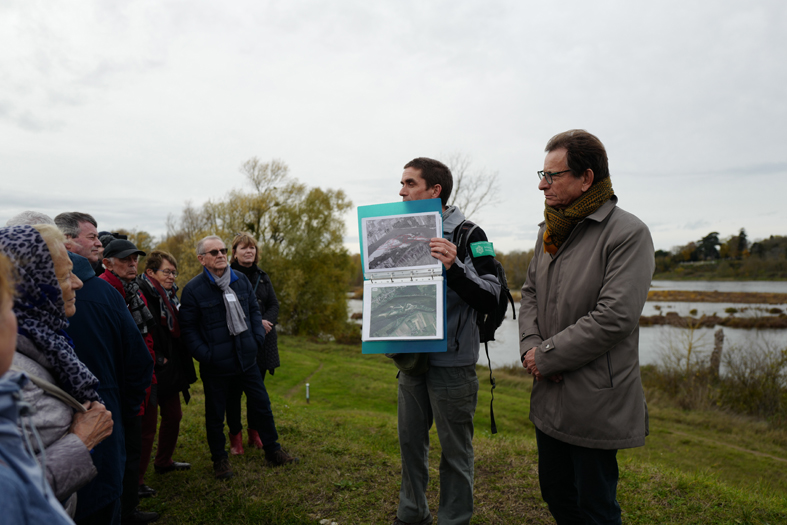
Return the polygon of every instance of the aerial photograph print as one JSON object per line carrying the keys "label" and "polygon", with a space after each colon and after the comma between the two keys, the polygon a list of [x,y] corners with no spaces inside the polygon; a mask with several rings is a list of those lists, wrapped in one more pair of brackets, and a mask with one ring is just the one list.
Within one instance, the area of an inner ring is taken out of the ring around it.
{"label": "aerial photograph print", "polygon": [[440,281],[425,284],[411,283],[393,283],[371,284],[370,316],[364,315],[364,324],[368,323],[364,330],[369,340],[380,339],[433,339],[442,337],[442,317],[441,310],[438,306],[442,297],[439,285]]}
{"label": "aerial photograph print", "polygon": [[441,237],[440,223],[437,212],[412,214],[389,217],[363,219],[364,233],[364,248],[367,255],[367,271],[382,271],[416,269],[434,266],[439,268],[440,262],[431,256],[429,242],[432,237]]}

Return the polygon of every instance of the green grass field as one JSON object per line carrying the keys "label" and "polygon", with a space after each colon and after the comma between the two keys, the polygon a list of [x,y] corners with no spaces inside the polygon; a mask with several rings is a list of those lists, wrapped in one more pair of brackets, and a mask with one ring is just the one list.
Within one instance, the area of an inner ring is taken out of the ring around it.
{"label": "green grass field", "polygon": [[[262,451],[246,448],[246,454],[229,458],[237,475],[229,481],[214,480],[205,434],[201,382],[193,385],[191,403],[186,407],[175,460],[192,462],[192,470],[158,475],[149,470],[145,482],[160,491],[156,498],[143,500],[142,508],[160,512],[162,524],[318,524],[323,520],[340,524],[384,524],[393,522],[398,500],[400,466],[396,428],[396,369],[388,359],[378,355],[362,356],[359,346],[313,343],[306,339],[283,336],[279,339],[282,367],[266,378],[282,446],[302,459],[299,465],[276,468],[267,467]],[[787,524],[787,440],[783,433],[768,430],[763,424],[715,412],[684,412],[670,407],[668,400],[650,399],[651,434],[645,447],[619,452],[621,476],[618,494],[625,523],[726,524]],[[554,523],[540,497],[536,470],[537,458],[533,426],[528,419],[531,378],[518,370],[496,370],[495,411],[499,434],[490,435],[488,370],[479,366],[480,391],[476,420],[475,524]],[[433,429],[430,457],[431,482],[428,495],[432,512],[437,514],[439,443]],[[310,383],[310,403],[306,403],[304,385]]]}

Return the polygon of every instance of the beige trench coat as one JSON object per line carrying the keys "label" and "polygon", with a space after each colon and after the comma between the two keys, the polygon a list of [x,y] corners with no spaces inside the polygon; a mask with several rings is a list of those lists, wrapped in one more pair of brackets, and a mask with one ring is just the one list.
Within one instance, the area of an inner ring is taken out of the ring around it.
{"label": "beige trench coat", "polygon": [[567,240],[554,256],[543,251],[543,236],[545,225],[541,223],[535,251],[522,292],[520,312],[520,356],[536,346],[535,363],[544,378],[560,373],[564,378],[559,384],[546,379],[534,383],[531,396],[530,419],[545,434],[567,443],[590,448],[615,449],[643,446],[648,432],[647,409],[640,377],[638,346],[639,334],[638,322],[645,303],[654,269],[654,249],[650,233],[646,225],[633,215],[617,207],[616,196],[576,226]]}

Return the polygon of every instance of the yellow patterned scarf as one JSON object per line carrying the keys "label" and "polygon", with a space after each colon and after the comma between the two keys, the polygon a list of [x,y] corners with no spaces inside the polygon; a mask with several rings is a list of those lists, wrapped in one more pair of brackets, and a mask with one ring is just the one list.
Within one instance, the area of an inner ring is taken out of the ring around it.
{"label": "yellow patterned scarf", "polygon": [[614,195],[610,177],[594,185],[578,199],[562,211],[545,204],[545,212],[546,228],[543,239],[544,252],[554,255],[567,239],[574,228],[579,222],[597,210]]}

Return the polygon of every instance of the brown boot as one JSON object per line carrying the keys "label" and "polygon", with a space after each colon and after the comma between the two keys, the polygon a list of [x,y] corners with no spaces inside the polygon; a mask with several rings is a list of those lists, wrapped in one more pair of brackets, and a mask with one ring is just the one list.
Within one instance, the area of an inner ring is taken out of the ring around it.
{"label": "brown boot", "polygon": [[220,479],[228,479],[233,477],[234,475],[228,459],[224,458],[213,462],[214,474],[215,478]]}
{"label": "brown boot", "polygon": [[242,432],[239,432],[236,434],[229,433],[230,447],[230,453],[233,455],[244,455],[244,449],[242,443]]}
{"label": "brown boot", "polygon": [[260,437],[257,431],[252,429],[248,429],[248,445],[257,449],[262,449],[263,447]]}
{"label": "brown boot", "polygon": [[280,449],[275,452],[271,454],[266,454],[266,459],[268,463],[272,466],[282,466],[282,465],[298,463],[299,462],[299,458],[293,456],[288,453],[282,449]]}

